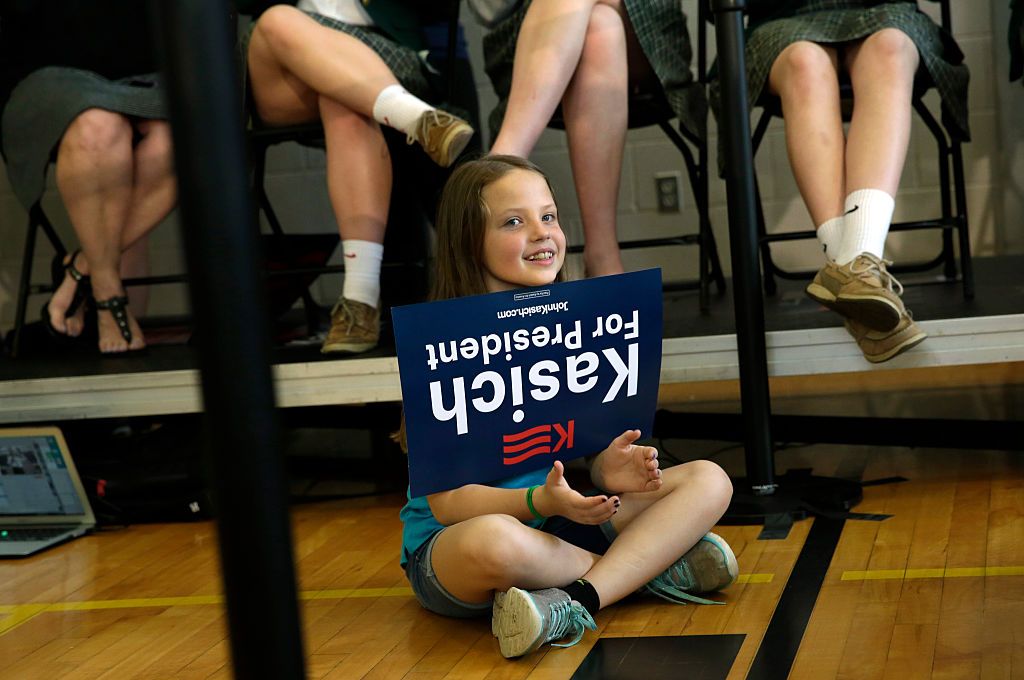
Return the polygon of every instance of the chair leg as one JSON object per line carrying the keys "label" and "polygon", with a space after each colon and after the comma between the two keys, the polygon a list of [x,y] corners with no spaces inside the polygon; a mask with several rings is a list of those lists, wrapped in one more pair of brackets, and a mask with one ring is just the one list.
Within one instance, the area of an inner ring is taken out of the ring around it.
{"label": "chair leg", "polygon": [[770,295],[775,295],[777,291],[777,285],[774,274],[775,267],[771,252],[770,243],[765,240],[767,233],[762,201],[758,183],[755,172],[754,184],[757,219],[758,239],[760,244],[765,294]]}
{"label": "chair leg", "polygon": [[952,145],[952,157],[957,209],[956,226],[959,237],[960,264],[963,278],[962,285],[965,299],[970,300],[974,298],[974,279],[967,211],[965,180],[961,145],[959,141],[954,139]]}
{"label": "chair leg", "polygon": [[23,329],[24,329],[28,299],[31,293],[31,278],[36,240],[38,235],[39,222],[35,218],[35,212],[34,208],[30,212],[22,265],[18,292],[11,354],[14,359],[19,355]]}
{"label": "chair leg", "polygon": [[[939,148],[940,192],[943,222],[948,225],[956,224],[954,216],[949,166],[952,159],[951,151],[945,140],[944,133],[939,130]],[[952,235],[950,229],[942,229],[942,238],[943,274],[947,280],[955,280],[957,273],[956,259]]]}
{"label": "chair leg", "polygon": [[[261,211],[266,218],[272,233],[278,236],[283,236],[283,229],[266,191],[265,184],[266,155],[267,147],[261,145],[253,150],[253,185],[255,221],[257,228],[260,223],[259,218]],[[312,335],[318,330],[320,319],[320,307],[314,299],[308,287],[302,293],[302,298],[308,333]]]}

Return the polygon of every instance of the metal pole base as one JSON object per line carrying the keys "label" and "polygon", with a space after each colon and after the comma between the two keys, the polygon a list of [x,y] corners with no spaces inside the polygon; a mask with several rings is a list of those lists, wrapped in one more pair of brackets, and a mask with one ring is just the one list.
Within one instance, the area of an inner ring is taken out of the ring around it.
{"label": "metal pole base", "polygon": [[[758,539],[780,539],[786,537],[793,522],[812,516],[829,516],[846,515],[863,499],[862,486],[859,481],[812,475],[810,469],[795,469],[775,478],[777,486],[772,494],[760,496],[739,492],[735,493],[732,502],[719,523],[727,525],[743,525],[762,524],[766,527]],[[733,478],[734,489],[749,489],[747,478]]]}

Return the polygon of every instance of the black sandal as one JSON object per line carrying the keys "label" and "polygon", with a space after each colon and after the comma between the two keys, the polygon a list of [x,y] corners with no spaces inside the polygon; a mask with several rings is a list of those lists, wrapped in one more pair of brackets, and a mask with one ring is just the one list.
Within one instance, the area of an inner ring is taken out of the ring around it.
{"label": "black sandal", "polygon": [[105,300],[96,300],[94,304],[97,311],[109,311],[117,324],[122,337],[129,344],[129,351],[133,336],[130,327],[126,310],[129,300],[126,294],[112,297]]}
{"label": "black sandal", "polygon": [[[82,252],[80,248],[72,252],[68,261],[64,263],[62,254],[57,253],[51,263],[51,278],[54,291],[63,283],[65,276],[70,276],[76,283],[75,291],[71,302],[64,313],[65,319],[70,318],[89,297],[91,293],[91,288],[89,276],[81,273],[74,265],[76,259]],[[72,338],[68,334],[60,331],[51,322],[49,312],[49,301],[42,306],[41,314],[45,326],[52,335],[64,338]]]}

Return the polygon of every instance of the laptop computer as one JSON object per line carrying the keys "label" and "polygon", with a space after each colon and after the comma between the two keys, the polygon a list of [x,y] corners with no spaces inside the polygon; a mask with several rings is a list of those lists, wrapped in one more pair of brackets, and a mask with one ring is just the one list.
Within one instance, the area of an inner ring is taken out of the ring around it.
{"label": "laptop computer", "polygon": [[0,428],[0,557],[24,557],[84,534],[95,526],[95,518],[61,431],[55,427],[34,427],[30,428]]}

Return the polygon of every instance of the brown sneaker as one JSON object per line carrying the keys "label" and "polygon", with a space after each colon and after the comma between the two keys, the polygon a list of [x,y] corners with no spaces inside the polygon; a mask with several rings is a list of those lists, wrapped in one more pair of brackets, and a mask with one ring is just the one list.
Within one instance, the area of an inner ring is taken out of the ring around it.
{"label": "brown sneaker", "polygon": [[913,320],[910,310],[906,310],[897,326],[889,331],[875,331],[852,319],[847,319],[845,323],[846,329],[855,340],[867,360],[873,363],[880,363],[890,359],[922,342],[928,335],[919,328]]}
{"label": "brown sneaker", "polygon": [[379,309],[357,301],[341,297],[331,311],[331,327],[321,348],[321,353],[356,353],[368,351],[378,345],[380,328]]}
{"label": "brown sneaker", "polygon": [[408,136],[407,143],[417,142],[434,162],[443,167],[449,167],[466,147],[474,133],[473,128],[464,120],[439,109],[433,109],[423,113],[417,122],[414,133]]}
{"label": "brown sneaker", "polygon": [[806,293],[814,300],[845,317],[877,331],[891,331],[899,325],[905,309],[901,299],[902,286],[886,269],[887,262],[865,252],[846,265],[840,265],[830,261],[819,271],[806,289]]}

